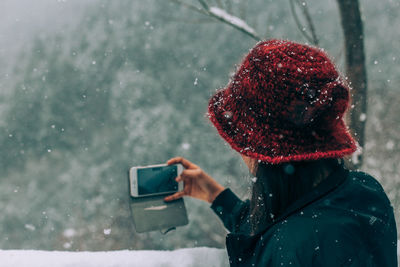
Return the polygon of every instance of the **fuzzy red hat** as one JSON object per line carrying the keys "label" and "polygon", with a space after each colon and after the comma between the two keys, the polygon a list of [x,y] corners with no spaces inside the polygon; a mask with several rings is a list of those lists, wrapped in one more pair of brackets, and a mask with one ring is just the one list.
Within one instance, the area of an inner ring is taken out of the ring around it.
{"label": "fuzzy red hat", "polygon": [[209,117],[221,136],[238,152],[249,157],[275,164],[293,161],[314,160],[322,158],[336,158],[353,153],[356,149],[356,143],[349,133],[343,120],[343,116],[349,104],[349,88],[340,78],[335,66],[321,49],[288,41],[278,40],[270,40],[257,44],[244,59],[238,70],[227,87],[217,92],[210,100],[208,110]]}

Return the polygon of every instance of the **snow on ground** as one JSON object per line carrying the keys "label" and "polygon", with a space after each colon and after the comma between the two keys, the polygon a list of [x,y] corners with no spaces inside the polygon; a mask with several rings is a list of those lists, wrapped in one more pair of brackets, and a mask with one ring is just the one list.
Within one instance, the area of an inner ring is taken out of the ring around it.
{"label": "snow on ground", "polygon": [[171,251],[149,251],[145,250],[137,251],[130,251],[126,250],[122,251],[94,252],[73,252],[26,250],[0,250],[0,266],[4,267],[91,267],[133,267],[137,266],[141,267],[160,266],[165,267],[174,266],[191,266],[189,267],[205,266],[216,267],[229,266],[226,250],[222,249],[208,248],[188,248]]}
{"label": "snow on ground", "polygon": [[[201,267],[205,266],[214,267],[222,267],[229,266],[228,256],[225,249],[220,249],[201,247],[203,248],[188,248],[171,251],[156,251],[144,250],[130,251],[126,250],[122,251],[90,252],[45,251],[33,250],[0,250],[0,267],[129,267],[160,267],[180,266]],[[400,241],[398,241],[398,256],[400,256]]]}

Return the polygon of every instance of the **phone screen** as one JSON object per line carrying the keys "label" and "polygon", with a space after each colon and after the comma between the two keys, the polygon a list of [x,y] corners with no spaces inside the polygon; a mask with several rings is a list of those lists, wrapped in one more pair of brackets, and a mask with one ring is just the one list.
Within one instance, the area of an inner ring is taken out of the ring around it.
{"label": "phone screen", "polygon": [[169,165],[171,166],[154,167],[142,169],[137,170],[138,195],[143,195],[160,193],[167,192],[174,192],[178,190],[178,183],[174,180],[177,176],[177,165]]}

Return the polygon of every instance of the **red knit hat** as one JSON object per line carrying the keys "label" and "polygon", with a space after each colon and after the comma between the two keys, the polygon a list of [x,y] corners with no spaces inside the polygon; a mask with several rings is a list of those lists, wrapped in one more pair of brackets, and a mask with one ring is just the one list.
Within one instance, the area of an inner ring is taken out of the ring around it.
{"label": "red knit hat", "polygon": [[238,70],[227,87],[217,92],[210,100],[208,111],[209,117],[221,136],[238,152],[249,157],[275,164],[292,161],[313,160],[323,158],[336,158],[353,153],[356,149],[356,143],[348,132],[343,119],[343,115],[349,104],[349,88],[340,78],[333,64],[325,53],[321,49],[288,41],[278,40],[270,40],[257,44],[244,59]]}

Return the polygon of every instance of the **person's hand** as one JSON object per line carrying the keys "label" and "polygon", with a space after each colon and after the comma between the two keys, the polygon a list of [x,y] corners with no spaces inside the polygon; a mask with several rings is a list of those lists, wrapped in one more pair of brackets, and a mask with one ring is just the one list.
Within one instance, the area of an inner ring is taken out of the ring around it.
{"label": "person's hand", "polygon": [[177,183],[183,181],[184,185],[183,190],[176,193],[172,195],[165,197],[164,201],[170,201],[175,200],[184,196],[188,196],[202,200],[207,202],[212,203],[219,193],[220,193],[226,189],[214,180],[213,178],[204,172],[201,168],[187,160],[181,157],[177,157],[169,160],[167,162],[168,165],[181,163],[184,168],[182,172],[176,179]]}

